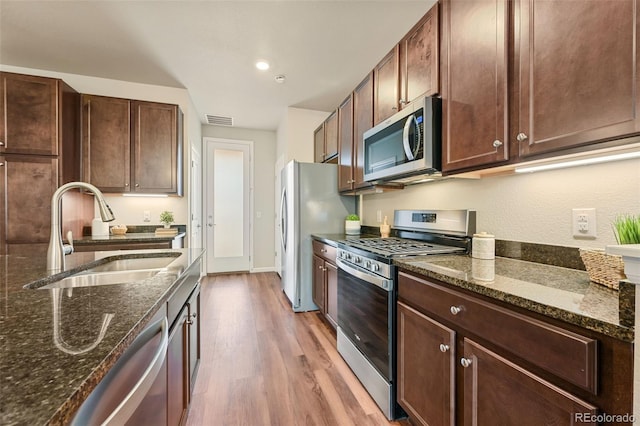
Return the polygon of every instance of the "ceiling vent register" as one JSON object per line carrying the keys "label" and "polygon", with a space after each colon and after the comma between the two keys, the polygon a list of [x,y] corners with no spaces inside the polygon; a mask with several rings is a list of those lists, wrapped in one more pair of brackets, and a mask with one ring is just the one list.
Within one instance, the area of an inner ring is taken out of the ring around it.
{"label": "ceiling vent register", "polygon": [[233,118],[231,117],[220,116],[208,114],[205,115],[208,124],[212,125],[229,126],[233,126]]}

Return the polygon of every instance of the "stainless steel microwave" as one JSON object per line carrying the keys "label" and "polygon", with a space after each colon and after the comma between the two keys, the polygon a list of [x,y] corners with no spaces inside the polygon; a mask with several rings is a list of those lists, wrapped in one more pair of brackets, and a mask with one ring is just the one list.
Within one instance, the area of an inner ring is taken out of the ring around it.
{"label": "stainless steel microwave", "polygon": [[428,175],[439,173],[441,168],[441,128],[442,124],[441,99],[434,97],[425,97],[413,102],[397,113],[364,133],[363,138],[364,166],[364,180],[371,182],[384,182],[417,175]]}

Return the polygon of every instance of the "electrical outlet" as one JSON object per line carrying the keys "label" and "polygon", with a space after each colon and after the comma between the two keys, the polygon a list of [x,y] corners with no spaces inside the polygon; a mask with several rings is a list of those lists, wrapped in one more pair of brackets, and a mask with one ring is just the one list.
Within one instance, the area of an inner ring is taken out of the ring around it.
{"label": "electrical outlet", "polygon": [[143,213],[143,221],[146,222],[150,222],[151,218],[150,211],[148,210],[144,210]]}
{"label": "electrical outlet", "polygon": [[573,238],[582,238],[593,239],[597,237],[596,214],[596,208],[574,208],[572,211],[572,218]]}
{"label": "electrical outlet", "polygon": [[382,212],[381,210],[377,210],[376,214],[376,218],[378,223],[382,223]]}

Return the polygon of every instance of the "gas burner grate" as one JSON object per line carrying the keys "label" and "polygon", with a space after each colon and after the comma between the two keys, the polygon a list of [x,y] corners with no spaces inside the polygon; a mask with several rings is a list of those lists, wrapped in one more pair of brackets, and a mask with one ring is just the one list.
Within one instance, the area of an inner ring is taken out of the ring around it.
{"label": "gas burner grate", "polygon": [[399,238],[395,237],[389,238],[368,238],[352,240],[351,239],[344,241],[346,245],[386,256],[401,256],[422,255],[444,253],[451,253],[465,250],[455,247],[436,244],[424,241]]}

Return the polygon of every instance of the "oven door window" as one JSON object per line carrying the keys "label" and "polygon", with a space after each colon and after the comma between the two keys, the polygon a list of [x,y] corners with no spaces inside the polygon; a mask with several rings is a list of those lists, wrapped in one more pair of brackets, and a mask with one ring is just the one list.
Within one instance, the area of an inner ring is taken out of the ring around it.
{"label": "oven door window", "polygon": [[387,380],[391,380],[390,363],[391,340],[390,335],[390,318],[392,293],[349,274],[341,269],[338,269],[338,323],[341,329],[351,341]]}

